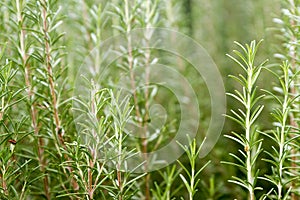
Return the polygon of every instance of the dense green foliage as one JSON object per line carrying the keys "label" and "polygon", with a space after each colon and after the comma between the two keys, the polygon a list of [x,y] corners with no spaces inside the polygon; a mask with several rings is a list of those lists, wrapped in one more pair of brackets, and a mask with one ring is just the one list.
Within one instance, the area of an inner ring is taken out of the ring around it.
{"label": "dense green foliage", "polygon": [[[286,199],[296,200],[300,198],[299,141],[300,54],[299,49],[300,2],[296,0],[272,1],[214,0],[210,1],[198,0],[64,0],[1,0],[0,8],[0,199],[117,199],[121,200],[132,199]],[[199,63],[207,60],[188,44],[182,44],[175,32],[153,31],[152,27],[168,28],[193,38],[205,48],[219,68],[228,94],[226,121],[218,142],[205,158],[200,155],[209,140],[205,135],[211,124],[217,124],[222,122],[211,122],[212,102],[207,77],[200,76],[187,56],[176,55],[176,52],[195,53],[194,57],[199,58]],[[162,38],[168,38],[173,49],[158,49],[155,45],[163,43]],[[161,150],[170,143],[174,146],[166,150],[167,160]],[[184,137],[177,137],[178,130],[184,130]],[[197,102],[197,108],[193,108],[193,97]],[[182,156],[176,157],[178,151]]]}

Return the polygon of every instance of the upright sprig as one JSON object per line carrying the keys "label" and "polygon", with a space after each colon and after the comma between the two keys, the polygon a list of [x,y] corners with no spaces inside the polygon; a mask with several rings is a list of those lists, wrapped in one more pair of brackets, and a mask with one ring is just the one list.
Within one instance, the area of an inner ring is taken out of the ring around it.
{"label": "upright sprig", "polygon": [[113,157],[112,162],[116,169],[116,178],[111,178],[117,180],[112,182],[117,191],[109,195],[120,200],[125,200],[132,199],[136,192],[135,183],[146,174],[144,173],[137,175],[134,174],[135,170],[139,168],[139,165],[135,168],[131,170],[128,169],[128,159],[133,156],[137,155],[136,149],[129,149],[124,146],[125,141],[128,135],[125,127],[131,117],[131,113],[133,108],[130,104],[129,97],[121,98],[121,90],[116,95],[110,90],[110,97],[111,101],[109,105],[109,114],[112,118],[112,131],[114,134],[111,144],[111,149],[113,149]]}
{"label": "upright sprig", "polygon": [[[112,14],[119,17],[119,25],[114,25],[115,28],[125,35],[127,44],[123,47],[124,51],[120,53],[125,54],[125,60],[121,64],[122,67],[128,71],[130,83],[130,89],[133,95],[133,100],[135,117],[134,119],[137,126],[142,127],[140,134],[141,141],[139,145],[144,157],[145,162],[143,166],[145,172],[147,172],[151,163],[150,159],[148,157],[147,153],[150,149],[149,141],[150,133],[148,125],[150,120],[149,111],[150,104],[153,97],[151,95],[150,86],[151,64],[155,63],[157,59],[152,57],[152,51],[150,48],[153,42],[153,36],[154,32],[153,27],[157,26],[159,17],[159,1],[155,0],[153,1],[149,0],[143,1],[136,0],[134,1],[122,0],[123,6],[113,5],[114,10]],[[137,49],[134,45],[134,38],[132,38],[132,32],[136,27],[145,28],[143,35],[142,42],[145,46],[142,48]],[[145,177],[145,199],[151,199],[150,192],[150,172]],[[137,68],[142,69],[143,76],[139,76],[136,74]]]}
{"label": "upright sprig", "polygon": [[[149,108],[151,99],[150,90],[150,81],[151,67],[151,63],[154,63],[156,58],[151,58],[151,40],[153,36],[154,32],[152,28],[156,26],[158,23],[159,12],[158,11],[158,0],[151,1],[153,0],[146,0],[141,5],[141,26],[145,29],[144,33],[145,49],[142,50],[142,52],[144,59],[142,66],[144,65],[145,70],[144,81],[145,86],[144,89],[144,103],[145,101],[144,109],[141,109],[141,113],[143,117],[143,121],[147,123],[141,123],[144,127],[144,132],[142,136],[142,150],[145,156],[145,161],[144,167],[147,173],[150,163],[149,159],[146,154],[149,150],[148,139],[147,139],[150,135],[149,129],[147,121],[150,119],[149,112]],[[151,199],[150,194],[150,172],[145,177],[145,185],[146,195],[145,199],[147,200]]]}
{"label": "upright sprig", "polygon": [[165,171],[159,171],[160,176],[164,179],[160,183],[158,182],[154,182],[154,188],[151,189],[152,193],[154,199],[171,199],[173,195],[174,195],[179,192],[182,188],[184,186],[180,187],[179,187],[174,190],[172,190],[172,186],[179,174],[180,174],[182,170],[180,169],[178,170],[176,165],[171,165],[173,166],[168,166]]}
{"label": "upright sprig", "polygon": [[[6,5],[11,11],[14,17],[10,24],[16,33],[16,35],[12,34],[9,38],[12,43],[14,44],[16,57],[12,58],[17,65],[24,76],[25,84],[23,83],[26,87],[27,104],[28,114],[30,116],[30,120],[31,126],[28,131],[33,132],[36,143],[36,148],[37,156],[36,156],[40,170],[44,175],[39,177],[39,179],[43,179],[43,189],[42,193],[45,195],[46,199],[50,199],[49,179],[47,174],[45,174],[46,162],[44,151],[44,141],[42,137],[40,132],[39,119],[39,110],[37,105],[38,99],[35,95],[36,91],[35,85],[36,83],[33,72],[35,67],[33,64],[35,59],[31,54],[30,50],[32,50],[35,44],[34,40],[31,36],[34,25],[36,22],[37,16],[35,11],[36,7],[35,6],[31,7],[32,2],[28,1],[17,0],[11,4]],[[29,155],[23,156],[25,157]]]}
{"label": "upright sprig", "polygon": [[134,48],[132,43],[133,43],[132,39],[131,32],[136,26],[139,23],[136,21],[136,17],[138,14],[139,5],[136,0],[134,1],[122,0],[122,4],[123,6],[112,5],[114,10],[112,13],[115,18],[115,16],[119,17],[119,24],[121,25],[114,25],[114,28],[118,29],[120,32],[126,36],[127,43],[125,48],[127,53],[126,57],[126,61],[123,64],[125,69],[129,70],[130,86],[133,94],[134,108],[134,109],[136,116],[138,122],[142,122],[141,110],[140,110],[139,106],[137,90],[137,82],[134,70],[138,65],[137,59],[134,57],[133,52]]}
{"label": "upright sprig", "polygon": [[63,145],[64,141],[63,137],[65,129],[62,126],[61,118],[59,112],[59,92],[57,88],[58,82],[57,80],[59,76],[58,73],[62,73],[63,66],[62,65],[62,56],[64,55],[62,52],[63,46],[57,44],[60,40],[64,33],[57,33],[57,29],[62,23],[61,17],[59,14],[59,10],[55,10],[54,6],[52,1],[41,0],[39,1],[40,9],[40,13],[39,20],[42,31],[39,32],[39,36],[42,36],[42,40],[36,38],[42,47],[42,52],[40,52],[41,60],[39,60],[44,66],[45,71],[47,79],[47,84],[49,91],[50,97],[49,102],[54,124],[54,137],[58,138],[60,143]]}
{"label": "upright sprig", "polygon": [[[295,76],[291,85],[290,86],[290,93],[294,98],[300,94],[300,79],[298,73],[300,69],[299,61],[300,55],[299,50],[299,42],[300,36],[299,31],[300,19],[299,21],[300,11],[300,2],[297,0],[284,0],[283,3],[282,14],[280,18],[275,18],[274,22],[278,23],[280,28],[280,33],[284,49],[280,54],[275,54],[275,56],[284,60],[288,60],[290,64],[290,73],[294,74]],[[299,99],[292,104],[292,108],[289,114],[289,124],[294,128],[292,132],[299,132],[299,127],[300,123],[299,119],[300,115],[300,106]],[[297,170],[299,161],[297,157],[299,153],[299,143],[291,147],[292,157],[290,172],[295,176],[300,176],[299,170]],[[295,180],[291,182],[292,188],[291,195],[292,200],[299,199],[300,192],[299,190],[299,186]],[[294,136],[290,135],[292,137]]]}
{"label": "upright sprig", "polygon": [[[80,113],[79,117],[84,117],[84,122],[79,121],[81,128],[79,129],[77,141],[70,143],[66,143],[66,148],[62,151],[71,159],[62,163],[63,166],[67,168],[72,167],[71,175],[78,184],[78,192],[73,193],[71,192],[67,194],[65,193],[59,195],[59,197],[69,196],[70,197],[84,198],[89,200],[98,198],[105,199],[105,193],[110,192],[110,189],[105,182],[111,175],[106,165],[108,161],[106,154],[105,148],[111,141],[114,138],[106,133],[111,129],[111,123],[108,115],[105,115],[104,111],[107,106],[109,106],[110,94],[107,89],[99,89],[93,81],[89,82],[89,96],[87,102],[77,99],[73,100],[80,104],[82,109],[77,108]],[[83,142],[87,145],[82,145]],[[64,191],[68,193],[68,190]]]}
{"label": "upright sprig", "polygon": [[232,153],[230,155],[236,159],[237,163],[227,162],[222,162],[224,163],[233,165],[241,169],[246,175],[245,179],[234,177],[229,181],[247,189],[249,200],[255,200],[255,190],[259,189],[261,188],[256,187],[256,183],[259,171],[255,166],[258,157],[262,150],[262,140],[258,138],[258,131],[255,122],[261,113],[264,107],[263,105],[256,105],[263,96],[264,95],[257,96],[256,93],[257,88],[256,83],[262,68],[266,61],[265,61],[258,65],[255,64],[255,59],[258,48],[261,42],[257,44],[254,40],[249,45],[243,46],[239,43],[235,43],[241,48],[241,52],[235,50],[233,51],[238,58],[228,55],[233,60],[239,65],[246,75],[239,74],[239,76],[229,76],[238,82],[242,87],[242,92],[235,90],[235,93],[226,93],[242,104],[243,109],[238,109],[237,111],[231,110],[232,115],[225,115],[230,119],[236,122],[242,126],[244,132],[240,134],[232,131],[232,135],[225,135],[229,138],[243,146],[243,150],[239,148],[239,153],[241,157]]}
{"label": "upright sprig", "polygon": [[197,171],[196,165],[197,161],[199,158],[199,154],[203,145],[205,141],[205,138],[203,141],[200,146],[200,147],[197,148],[197,144],[196,139],[191,140],[188,136],[190,146],[179,144],[183,150],[184,150],[187,155],[189,162],[190,166],[189,170],[183,163],[178,160],[178,162],[183,170],[184,170],[188,177],[187,179],[183,174],[179,174],[179,175],[183,182],[188,192],[189,198],[189,200],[193,200],[194,196],[198,190],[197,187],[200,181],[199,175],[203,170],[210,162],[209,160],[206,164],[205,164],[198,170]]}
{"label": "upright sprig", "polygon": [[292,136],[293,130],[295,128],[289,125],[289,119],[290,113],[293,108],[293,104],[298,99],[291,95],[290,90],[292,84],[295,77],[295,75],[291,75],[291,66],[288,62],[284,62],[280,67],[282,72],[278,73],[275,70],[269,69],[268,70],[275,75],[278,80],[279,80],[280,86],[275,88],[278,94],[266,91],[269,95],[275,99],[279,107],[273,109],[272,115],[276,121],[274,123],[276,129],[264,134],[275,142],[276,146],[272,147],[272,152],[266,152],[270,157],[270,159],[264,159],[272,165],[272,175],[266,175],[264,179],[274,184],[277,188],[275,191],[274,199],[287,199],[289,195],[292,188],[289,184],[295,177],[293,174],[289,173],[289,159],[292,155],[289,149],[293,148],[293,144],[295,139],[300,136]]}

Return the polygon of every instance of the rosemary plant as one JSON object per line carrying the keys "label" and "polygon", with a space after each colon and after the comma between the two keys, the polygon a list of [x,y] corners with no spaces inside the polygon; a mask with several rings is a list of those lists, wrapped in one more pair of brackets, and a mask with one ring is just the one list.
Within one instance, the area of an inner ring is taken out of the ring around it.
{"label": "rosemary plant", "polygon": [[129,150],[123,147],[123,144],[129,134],[125,132],[125,127],[129,119],[131,114],[132,108],[129,103],[129,98],[120,99],[120,91],[115,97],[112,92],[110,92],[111,96],[110,109],[110,113],[113,119],[112,131],[115,133],[112,143],[116,143],[111,147],[116,150],[115,154],[115,158],[112,165],[116,166],[116,176],[115,180],[114,185],[117,189],[117,193],[114,193],[112,197],[116,197],[120,200],[132,199],[132,198],[135,193],[135,182],[146,174],[134,175],[135,170],[128,170],[127,168],[128,162],[127,164],[127,159],[136,154],[135,149]]}
{"label": "rosemary plant", "polygon": [[230,155],[235,158],[237,163],[229,162],[222,162],[228,164],[233,165],[241,169],[245,173],[246,177],[245,179],[236,177],[229,181],[247,189],[248,193],[248,198],[251,200],[255,200],[255,190],[262,189],[255,186],[259,173],[259,169],[254,168],[260,153],[262,152],[262,139],[258,139],[258,131],[255,122],[265,106],[256,105],[263,96],[256,96],[256,83],[262,68],[266,61],[258,65],[255,64],[255,58],[260,42],[257,45],[255,41],[252,41],[251,44],[244,47],[240,44],[236,42],[236,43],[241,49],[242,53],[238,51],[234,51],[238,58],[228,55],[232,59],[242,68],[246,75],[230,76],[242,86],[242,92],[237,91],[236,89],[235,94],[229,92],[228,95],[234,98],[241,103],[244,109],[238,109],[237,111],[231,110],[232,115],[227,115],[227,117],[235,121],[243,127],[244,133],[241,134],[232,132],[233,135],[225,135],[243,146],[243,149],[239,149],[239,155],[231,153]]}
{"label": "rosemary plant", "polygon": [[163,179],[163,181],[159,183],[158,182],[154,182],[155,187],[152,190],[153,198],[156,199],[169,199],[181,190],[182,187],[178,187],[176,190],[172,191],[172,185],[181,171],[182,170],[177,170],[177,166],[175,165],[171,166],[168,166],[166,170],[167,171],[159,171],[160,174]]}
{"label": "rosemary plant", "polygon": [[199,176],[203,169],[211,162],[209,161],[202,167],[198,170],[196,170],[196,163],[199,158],[199,155],[201,148],[205,141],[205,138],[198,149],[197,144],[195,139],[192,141],[190,141],[190,145],[189,147],[179,144],[185,151],[188,157],[190,165],[191,168],[189,169],[185,166],[179,161],[178,162],[182,168],[188,176],[188,181],[186,177],[181,174],[180,173],[180,178],[181,178],[185,186],[188,191],[188,198],[189,200],[193,200],[195,198],[193,198],[198,189],[197,188],[198,185],[200,181]]}
{"label": "rosemary plant", "polygon": [[298,97],[300,93],[299,86],[299,51],[298,44],[300,36],[299,33],[299,17],[300,15],[299,10],[300,2],[293,0],[287,0],[283,2],[282,14],[280,18],[275,18],[274,21],[279,25],[280,29],[280,33],[284,49],[283,48],[280,54],[275,54],[275,57],[279,58],[285,61],[288,60],[289,63],[285,65],[288,71],[289,75],[287,82],[289,88],[286,88],[289,95],[290,106],[289,111],[287,115],[289,121],[286,122],[286,124],[290,129],[287,134],[288,143],[290,151],[290,156],[288,156],[290,163],[290,167],[287,166],[288,172],[286,172],[294,178],[294,180],[291,180],[291,200],[299,199],[300,194],[298,182],[296,180],[299,175],[298,165],[299,159],[299,142],[293,138],[297,138],[299,131],[299,99]]}
{"label": "rosemary plant", "polygon": [[294,129],[289,123],[289,116],[293,105],[297,99],[292,96],[289,91],[295,77],[295,76],[290,77],[291,71],[291,66],[288,62],[284,62],[281,66],[281,72],[279,76],[274,70],[268,70],[276,76],[280,83],[280,87],[275,89],[282,95],[282,99],[280,96],[270,92],[266,91],[271,96],[277,101],[279,107],[274,109],[272,115],[276,121],[275,126],[276,124],[276,129],[264,134],[275,142],[277,147],[272,148],[274,152],[266,152],[270,157],[272,159],[264,159],[268,162],[272,164],[272,170],[273,174],[267,175],[264,179],[274,184],[277,188],[275,191],[274,199],[286,199],[289,197],[292,187],[290,183],[297,177],[289,172],[288,162],[289,158],[293,156],[289,149],[293,148],[294,144],[294,140],[296,140],[299,136],[291,136]]}

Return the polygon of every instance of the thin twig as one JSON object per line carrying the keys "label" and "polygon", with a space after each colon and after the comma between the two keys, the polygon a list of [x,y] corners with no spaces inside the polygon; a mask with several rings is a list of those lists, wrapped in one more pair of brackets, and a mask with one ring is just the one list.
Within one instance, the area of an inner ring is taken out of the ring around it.
{"label": "thin twig", "polygon": [[[48,78],[50,93],[52,101],[53,112],[53,116],[55,124],[55,131],[56,135],[54,136],[58,137],[61,146],[66,150],[66,146],[63,138],[64,134],[64,130],[61,126],[61,121],[59,117],[58,109],[57,96],[55,90],[55,88],[53,76],[53,71],[51,63],[51,56],[49,40],[48,36],[48,32],[47,11],[47,2],[44,0],[43,3],[44,4],[42,12],[43,16],[43,27],[45,44],[46,64],[47,71],[48,75]],[[72,185],[75,191],[79,189],[79,185],[78,184],[72,176],[71,181]],[[69,164],[68,169],[71,174],[73,171],[72,167]],[[68,161],[71,159],[67,156],[65,156]]]}

